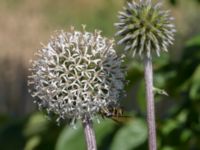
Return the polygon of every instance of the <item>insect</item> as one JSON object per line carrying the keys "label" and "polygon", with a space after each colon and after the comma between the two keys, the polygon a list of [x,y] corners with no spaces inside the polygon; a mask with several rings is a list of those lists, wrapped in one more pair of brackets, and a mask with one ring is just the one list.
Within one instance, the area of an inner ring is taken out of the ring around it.
{"label": "insect", "polygon": [[118,123],[125,123],[131,119],[131,117],[129,116],[124,116],[123,113],[124,112],[122,108],[118,106],[117,107],[111,106],[107,106],[109,107],[104,107],[100,109],[99,113],[102,117],[103,118],[108,118],[113,120]]}

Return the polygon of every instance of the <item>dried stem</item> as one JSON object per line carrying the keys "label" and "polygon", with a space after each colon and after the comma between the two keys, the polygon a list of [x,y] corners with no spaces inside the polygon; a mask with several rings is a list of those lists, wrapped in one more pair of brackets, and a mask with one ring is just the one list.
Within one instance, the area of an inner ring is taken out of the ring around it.
{"label": "dried stem", "polygon": [[85,136],[87,146],[87,150],[97,150],[96,144],[95,133],[94,133],[92,120],[91,120],[87,117],[86,116],[83,122],[83,125]]}
{"label": "dried stem", "polygon": [[145,70],[145,76],[146,92],[147,108],[147,114],[148,130],[149,149],[150,150],[155,150],[157,149],[156,142],[156,135],[155,118],[155,114],[154,103],[153,86],[153,75],[152,62],[151,58],[147,58],[147,56],[144,60]]}

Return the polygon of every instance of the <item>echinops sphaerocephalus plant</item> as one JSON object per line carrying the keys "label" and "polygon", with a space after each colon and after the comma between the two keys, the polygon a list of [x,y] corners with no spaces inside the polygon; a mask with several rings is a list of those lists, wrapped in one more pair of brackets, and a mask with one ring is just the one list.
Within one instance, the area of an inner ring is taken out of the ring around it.
{"label": "echinops sphaerocephalus plant", "polygon": [[36,59],[31,62],[31,74],[29,77],[28,85],[30,86],[30,91],[33,97],[36,97],[35,102],[40,108],[45,110],[49,114],[53,113],[57,116],[57,121],[66,119],[71,120],[72,125],[78,119],[83,120],[86,115],[88,119],[93,119],[97,114],[101,108],[110,105],[117,105],[121,93],[123,93],[124,83],[124,70],[122,66],[122,57],[117,55],[115,50],[113,47],[114,41],[102,36],[100,32],[96,30],[94,33],[87,32],[84,26],[82,31],[76,31],[72,26],[71,31],[67,32],[61,31],[57,32],[55,36],[51,38],[48,44],[39,50],[36,54]]}
{"label": "echinops sphaerocephalus plant", "polygon": [[173,19],[174,18],[170,16],[170,12],[168,11],[162,10],[161,7],[162,3],[160,2],[154,5],[150,2],[145,0],[139,0],[141,1],[137,3],[133,1],[131,2],[127,2],[127,5],[123,7],[123,10],[119,12],[118,19],[119,17],[118,23],[115,23],[116,29],[117,27],[117,31],[116,35],[121,37],[121,38],[118,42],[119,45],[124,44],[125,46],[125,51],[130,51],[132,54],[132,56],[138,55],[142,57],[146,56],[150,58],[154,52],[157,56],[160,56],[160,52],[165,51],[167,52],[167,49],[170,44],[173,44],[174,36],[175,31],[176,33],[175,26],[171,23]]}
{"label": "echinops sphaerocephalus plant", "polygon": [[153,79],[153,72],[152,59],[154,55],[160,56],[160,53],[164,51],[168,51],[167,49],[170,44],[173,44],[174,36],[175,31],[176,33],[175,27],[172,22],[173,18],[170,16],[169,11],[166,11],[161,8],[161,2],[153,4],[151,0],[140,0],[137,2],[133,1],[129,2],[123,7],[123,11],[120,11],[118,16],[119,20],[115,25],[117,29],[116,35],[122,37],[118,42],[119,45],[125,45],[124,51],[131,53],[133,57],[136,55],[141,57],[144,62],[144,72],[145,84],[147,108],[147,116],[148,132],[149,150],[157,150],[156,133],[155,110],[154,106]]}

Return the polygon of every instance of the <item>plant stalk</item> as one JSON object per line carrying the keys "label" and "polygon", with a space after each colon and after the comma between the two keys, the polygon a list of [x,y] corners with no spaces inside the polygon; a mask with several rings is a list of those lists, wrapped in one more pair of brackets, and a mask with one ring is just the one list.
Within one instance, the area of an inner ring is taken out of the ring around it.
{"label": "plant stalk", "polygon": [[144,70],[145,77],[146,91],[147,109],[147,114],[148,132],[148,136],[149,150],[155,150],[157,149],[156,142],[156,132],[155,115],[154,101],[153,86],[153,75],[152,62],[151,58],[145,57],[144,60]]}
{"label": "plant stalk", "polygon": [[85,137],[87,146],[87,150],[97,150],[95,135],[93,128],[93,126],[92,119],[91,121],[88,117],[84,117],[86,118],[83,120],[83,125]]}

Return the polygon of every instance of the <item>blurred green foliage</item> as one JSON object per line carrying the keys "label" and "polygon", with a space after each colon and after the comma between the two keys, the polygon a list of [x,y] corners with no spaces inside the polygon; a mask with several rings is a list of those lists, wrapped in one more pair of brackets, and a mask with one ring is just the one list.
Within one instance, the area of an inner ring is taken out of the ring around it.
{"label": "blurred green foliage", "polygon": [[[175,102],[175,103],[169,112],[169,109],[166,114],[166,118],[163,119],[158,122],[159,128],[158,127],[160,139],[161,148],[167,145],[171,147],[171,149],[181,149],[185,150],[190,149],[195,150],[200,149],[200,116],[200,73],[199,69],[200,65],[200,35],[189,40],[186,44],[182,54],[181,58],[177,63],[169,62],[164,66],[155,71],[161,74],[165,81],[164,88],[165,86],[170,96]],[[168,74],[173,74],[169,77]]]}
{"label": "blurred green foliage", "polygon": [[[196,36],[192,35],[188,35],[188,40],[181,41],[181,45],[177,45],[170,51],[176,51],[175,47],[181,47],[181,52],[177,57],[172,55],[176,53],[164,54],[161,57],[154,60],[154,82],[155,86],[166,91],[170,96],[156,94],[156,107],[157,129],[158,142],[159,150],[200,150],[200,33],[196,32]],[[76,129],[64,125],[58,126],[52,121],[50,121],[40,113],[34,112],[30,114],[19,118],[14,115],[6,114],[1,114],[0,119],[0,150],[78,150],[86,149],[83,132],[81,125],[77,124]],[[107,119],[103,120],[101,119],[100,123],[95,122],[94,125],[97,139],[98,149],[103,150],[147,150],[147,129],[145,121],[146,104],[145,99],[145,94],[143,76],[143,64],[129,58],[126,62],[128,70],[127,79],[130,81],[126,88],[127,94],[127,98],[121,100],[123,107],[128,111],[126,115],[132,116],[133,120],[124,124],[118,124],[111,120]],[[89,9],[87,13],[78,12],[78,14],[64,7],[70,8],[68,1],[63,4],[61,0],[52,7],[53,0],[49,2],[45,1],[45,7],[42,11],[46,16],[47,20],[53,24],[61,26],[66,26],[73,24],[78,26],[85,22],[91,30],[97,28],[102,29],[106,35],[113,36],[114,32],[113,23],[116,20],[117,10],[121,8],[119,4],[115,5],[115,1],[111,0],[104,0],[102,6],[96,8],[95,13],[89,14]],[[15,77],[19,73],[21,78],[15,79],[19,82],[24,82],[16,89],[22,89],[22,95],[26,95],[23,91],[27,90],[24,81],[26,79],[26,68],[20,70],[16,69]],[[24,0],[19,0],[19,3],[13,0],[9,0],[7,4],[10,9],[16,9]],[[179,0],[169,0],[176,8],[179,4]],[[9,82],[4,81],[5,85],[2,89],[6,88],[10,89]],[[3,62],[0,69],[1,73],[6,67]],[[7,94],[0,99],[5,99],[11,96]],[[20,98],[27,100],[27,96],[21,96]],[[1,80],[5,79],[1,75]],[[170,57],[177,58],[174,60]],[[119,51],[122,48],[118,47]],[[74,2],[75,6],[77,1]],[[187,1],[189,4],[191,1]],[[22,77],[24,80],[20,80]]]}
{"label": "blurred green foliage", "polygon": [[[176,5],[178,2],[178,0],[169,0],[171,4]],[[200,0],[195,0],[193,1],[200,2]]]}

